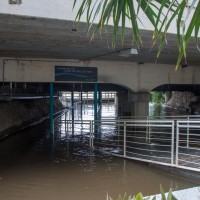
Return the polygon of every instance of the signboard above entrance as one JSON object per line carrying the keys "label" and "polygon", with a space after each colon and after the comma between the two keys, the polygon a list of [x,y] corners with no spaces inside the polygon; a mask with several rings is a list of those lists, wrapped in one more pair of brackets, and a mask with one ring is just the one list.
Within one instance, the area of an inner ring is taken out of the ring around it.
{"label": "signboard above entrance", "polygon": [[55,66],[55,81],[71,81],[88,82],[97,82],[97,68],[93,67],[83,67],[65,66]]}

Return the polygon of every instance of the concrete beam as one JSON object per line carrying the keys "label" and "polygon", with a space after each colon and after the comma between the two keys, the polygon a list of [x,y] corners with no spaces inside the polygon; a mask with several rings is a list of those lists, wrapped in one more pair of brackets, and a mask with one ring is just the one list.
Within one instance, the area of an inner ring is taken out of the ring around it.
{"label": "concrete beam", "polygon": [[98,83],[112,83],[117,84],[123,86],[132,91],[137,92],[148,92],[157,87],[164,84],[200,84],[200,68],[199,66],[183,68],[179,68],[179,70],[175,71],[175,65],[154,64],[150,64],[146,63],[142,65],[137,64],[139,63],[127,62],[98,61],[85,62],[81,62],[76,60],[49,60],[42,59],[38,60],[30,59],[24,59],[19,60],[12,58],[0,58],[0,82],[42,82],[55,82],[55,65],[65,66],[98,67]]}

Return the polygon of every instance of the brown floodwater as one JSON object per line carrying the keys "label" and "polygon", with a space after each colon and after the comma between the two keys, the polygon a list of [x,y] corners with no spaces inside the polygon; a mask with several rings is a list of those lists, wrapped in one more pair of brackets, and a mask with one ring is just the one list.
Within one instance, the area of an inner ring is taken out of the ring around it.
{"label": "brown floodwater", "polygon": [[[134,194],[141,191],[144,195],[149,195],[159,193],[160,183],[166,191],[171,187],[175,190],[197,186],[198,184],[180,177],[176,177],[161,170],[156,169],[152,166],[138,162],[109,156],[95,151],[91,151],[81,140],[81,136],[78,135],[68,140],[66,135],[56,133],[54,144],[52,147],[49,136],[49,125],[47,120],[41,124],[34,126],[18,132],[18,133],[0,141],[0,200],[89,200],[105,200],[107,193],[116,199],[119,194]],[[113,111],[110,107],[108,113]],[[86,111],[85,115],[89,114]]]}

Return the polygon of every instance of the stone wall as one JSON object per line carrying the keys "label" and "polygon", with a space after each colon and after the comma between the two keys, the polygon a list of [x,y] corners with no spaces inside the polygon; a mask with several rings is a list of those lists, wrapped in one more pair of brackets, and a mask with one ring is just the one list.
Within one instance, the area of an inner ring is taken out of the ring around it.
{"label": "stone wall", "polygon": [[[43,99],[39,99],[21,100],[14,100],[10,102],[0,102],[0,138],[8,134],[21,128],[29,125],[35,121],[39,120],[39,119],[47,117],[49,113],[49,101],[48,97]],[[58,98],[54,98],[54,110],[57,111],[61,110],[63,108],[62,104]]]}
{"label": "stone wall", "polygon": [[195,95],[191,92],[173,92],[172,95],[171,99],[167,102],[167,105],[177,108],[182,109],[188,109],[191,98]]}

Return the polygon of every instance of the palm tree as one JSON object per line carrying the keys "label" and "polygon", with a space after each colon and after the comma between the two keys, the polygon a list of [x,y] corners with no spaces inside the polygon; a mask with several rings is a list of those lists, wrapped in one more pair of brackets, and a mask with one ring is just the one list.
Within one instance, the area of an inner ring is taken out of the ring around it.
{"label": "palm tree", "polygon": [[[152,45],[159,44],[157,55],[159,57],[164,43],[166,39],[166,35],[168,31],[169,27],[173,20],[177,20],[177,38],[178,44],[179,54],[176,66],[176,70],[184,57],[186,64],[187,62],[186,49],[189,41],[193,33],[196,40],[196,44],[198,49],[198,40],[200,24],[200,0],[190,0],[190,5],[188,0],[84,0],[80,1],[74,0],[74,6],[78,4],[79,8],[77,14],[76,19],[78,22],[85,13],[86,15],[88,32],[90,29],[91,25],[93,25],[96,18],[99,17],[98,23],[95,27],[94,35],[98,31],[106,30],[111,19],[113,24],[113,35],[112,44],[114,48],[117,40],[117,34],[121,25],[122,44],[123,44],[125,33],[124,35],[127,19],[131,20],[133,40],[139,48],[141,44],[142,46],[142,41],[139,28],[137,23],[142,23],[138,13],[142,10],[148,18],[154,28],[152,39]],[[190,25],[186,25],[188,21]]]}

